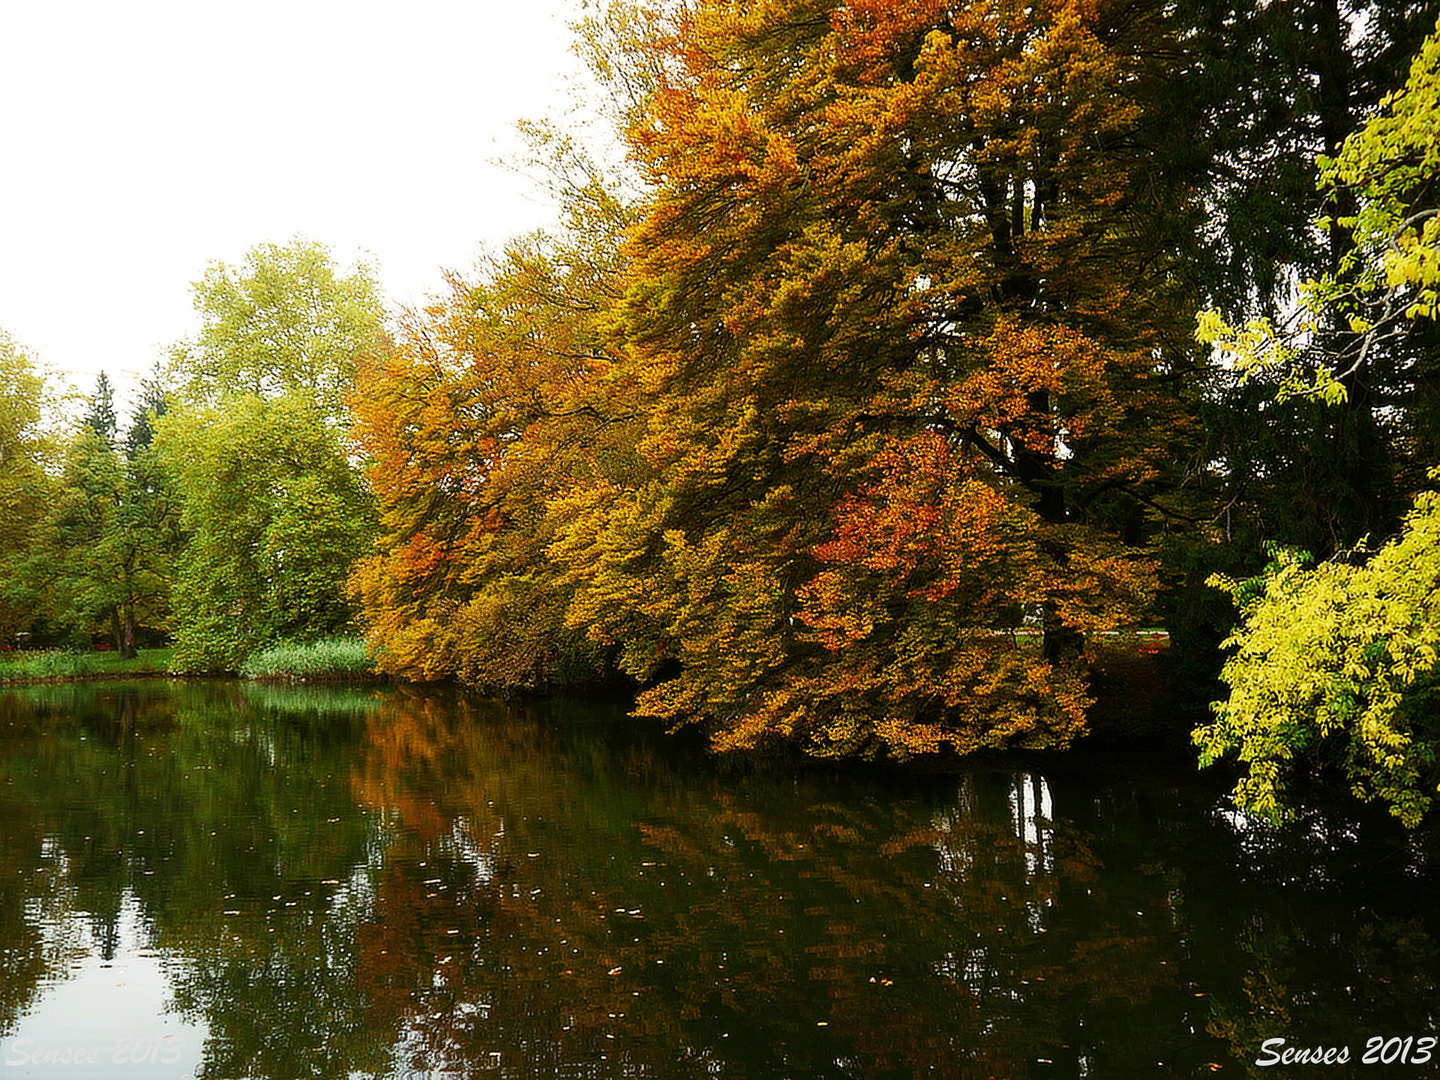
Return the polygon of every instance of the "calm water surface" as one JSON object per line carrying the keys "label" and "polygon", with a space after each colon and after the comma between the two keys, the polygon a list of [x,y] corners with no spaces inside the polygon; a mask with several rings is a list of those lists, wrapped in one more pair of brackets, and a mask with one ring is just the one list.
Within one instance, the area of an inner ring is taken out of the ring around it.
{"label": "calm water surface", "polygon": [[[518,708],[452,694],[158,682],[0,690],[0,1077],[856,1077],[1435,1076],[1440,1062],[1360,1066],[1368,1039],[1393,1058],[1419,1058],[1422,1038],[1440,1035],[1440,928],[1435,830],[1408,836],[1381,815],[1339,801],[1311,806],[1286,828],[1260,828],[1230,811],[1223,779],[1098,748],[1056,758],[993,758],[959,775],[925,778],[743,770],[623,719],[620,708],[572,702]],[[1349,1047],[1349,1065],[1255,1066],[1268,1038],[1296,1046]]]}

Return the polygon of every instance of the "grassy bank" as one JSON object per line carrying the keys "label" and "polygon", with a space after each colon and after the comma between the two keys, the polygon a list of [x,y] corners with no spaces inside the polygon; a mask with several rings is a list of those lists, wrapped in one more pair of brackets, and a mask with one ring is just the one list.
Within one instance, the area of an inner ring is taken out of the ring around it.
{"label": "grassy bank", "polygon": [[[141,649],[136,657],[124,660],[118,653],[105,651],[77,652],[58,650],[41,650],[0,653],[0,685],[90,679],[159,676],[171,674],[172,648]],[[287,681],[339,681],[370,678],[375,674],[366,643],[357,639],[327,639],[304,645],[287,644],[265,649],[251,656],[239,673],[244,678]]]}
{"label": "grassy bank", "polygon": [[370,677],[374,672],[368,647],[360,639],[332,638],[306,644],[284,644],[265,649],[251,656],[239,671],[242,677],[252,679],[303,681],[330,680],[337,681]]}
{"label": "grassy bank", "polygon": [[111,677],[163,675],[169,671],[171,648],[141,649],[136,657],[127,659],[114,652],[69,652],[57,650],[21,651],[0,655],[0,684]]}

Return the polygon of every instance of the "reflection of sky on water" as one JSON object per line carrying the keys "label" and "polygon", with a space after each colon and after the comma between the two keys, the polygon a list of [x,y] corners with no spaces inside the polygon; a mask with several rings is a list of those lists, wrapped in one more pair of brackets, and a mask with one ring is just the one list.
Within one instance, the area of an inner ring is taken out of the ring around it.
{"label": "reflection of sky on water", "polygon": [[457,816],[451,826],[449,833],[438,839],[437,851],[472,869],[474,874],[474,885],[482,886],[490,882],[495,874],[496,858],[493,850],[504,840],[504,823],[502,818],[488,846],[475,837],[473,824],[466,816]]}
{"label": "reflection of sky on water", "polygon": [[1047,873],[1053,871],[1053,857],[1046,843],[1053,814],[1053,802],[1050,789],[1045,779],[1037,774],[1021,773],[1016,775],[1010,798],[1011,809],[1018,837],[1026,844],[1026,860],[1028,872],[1032,874],[1039,870]]}
{"label": "reflection of sky on water", "polygon": [[48,952],[57,950],[68,959],[43,986],[39,997],[0,1042],[0,1076],[8,1078],[143,1077],[147,1080],[194,1076],[201,1060],[207,1028],[186,1021],[168,1008],[172,994],[165,956],[149,947],[151,934],[134,894],[126,894],[115,923],[105,926],[89,912],[51,908],[43,913],[35,910]]}
{"label": "reflection of sky on water", "polygon": [[[1053,800],[1047,780],[1037,773],[1020,772],[1012,775],[1008,797],[1012,832],[1024,846],[1024,856],[1028,875],[1053,872],[1054,865],[1049,843],[1052,832]],[[957,824],[965,818],[979,818],[983,814],[975,791],[973,777],[961,777],[955,808],[933,814],[932,823],[940,838],[933,845],[938,857],[938,870],[941,874],[965,876],[973,860],[973,853],[965,846],[952,843]]]}
{"label": "reflection of sky on water", "polygon": [[[1040,773],[1016,772],[1008,777],[1009,832],[1021,843],[1025,869],[1024,884],[1027,889],[1036,883],[1037,876],[1052,874],[1055,868],[1052,848],[1054,803],[1049,783]],[[965,893],[964,881],[976,867],[977,861],[973,843],[959,828],[965,819],[982,820],[985,814],[972,775],[960,778],[955,807],[933,814],[932,822],[939,838],[933,845],[937,855],[937,877],[956,877],[956,904],[963,906]],[[976,993],[984,993],[987,987],[1005,987],[1001,992],[1016,1002],[1024,997],[1020,986],[1006,985],[1007,975],[993,960],[988,943],[964,950],[947,952],[931,966],[936,976],[969,986]],[[1051,897],[1022,896],[1017,898],[1023,905],[1025,926],[1030,934],[1045,934],[1045,913],[1054,906]],[[1008,903],[1011,897],[998,895],[999,902]]]}

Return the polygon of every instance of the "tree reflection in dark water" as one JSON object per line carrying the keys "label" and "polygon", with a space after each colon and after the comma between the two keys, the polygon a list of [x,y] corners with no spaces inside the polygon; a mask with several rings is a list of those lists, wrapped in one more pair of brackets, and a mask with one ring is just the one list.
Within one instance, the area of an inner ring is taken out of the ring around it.
{"label": "tree reflection in dark water", "polygon": [[93,949],[114,950],[121,911],[136,905],[166,965],[176,1008],[209,1028],[200,1070],[205,1077],[504,1076],[1179,1076],[1250,1073],[1264,1038],[1363,1048],[1367,1036],[1431,1033],[1438,1001],[1433,831],[1406,837],[1383,816],[1315,802],[1290,826],[1265,829],[1227,812],[1221,782],[1153,762],[1127,765],[1096,755],[991,759],[952,776],[906,777],[734,768],[622,718],[621,709],[570,702],[515,708],[447,692],[286,690],[225,682],[36,688],[0,694],[0,1024],[7,1035],[66,972],[67,927],[88,926]]}

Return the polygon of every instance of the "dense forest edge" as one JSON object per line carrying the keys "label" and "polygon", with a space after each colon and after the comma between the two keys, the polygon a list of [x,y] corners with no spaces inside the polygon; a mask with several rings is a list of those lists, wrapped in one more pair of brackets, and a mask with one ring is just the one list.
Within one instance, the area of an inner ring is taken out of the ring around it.
{"label": "dense forest edge", "polygon": [[1240,807],[1283,817],[1293,776],[1318,771],[1416,826],[1440,790],[1440,335],[1440,36],[1434,4],[1038,2],[973,4],[698,0],[651,9],[616,1],[575,26],[626,156],[619,161],[547,123],[526,128],[563,209],[558,226],[513,243],[423,307],[388,316],[373,266],[338,267],[326,246],[299,236],[208,267],[193,289],[199,330],[168,349],[123,424],[106,377],[83,399],[5,335],[0,344],[0,681],[149,671],[305,679],[366,676],[459,683],[499,694],[623,687],[641,719],[703,727],[716,751],[888,762],[1001,748],[1063,749],[1091,731],[1192,739],[1201,763],[1236,762]]}

